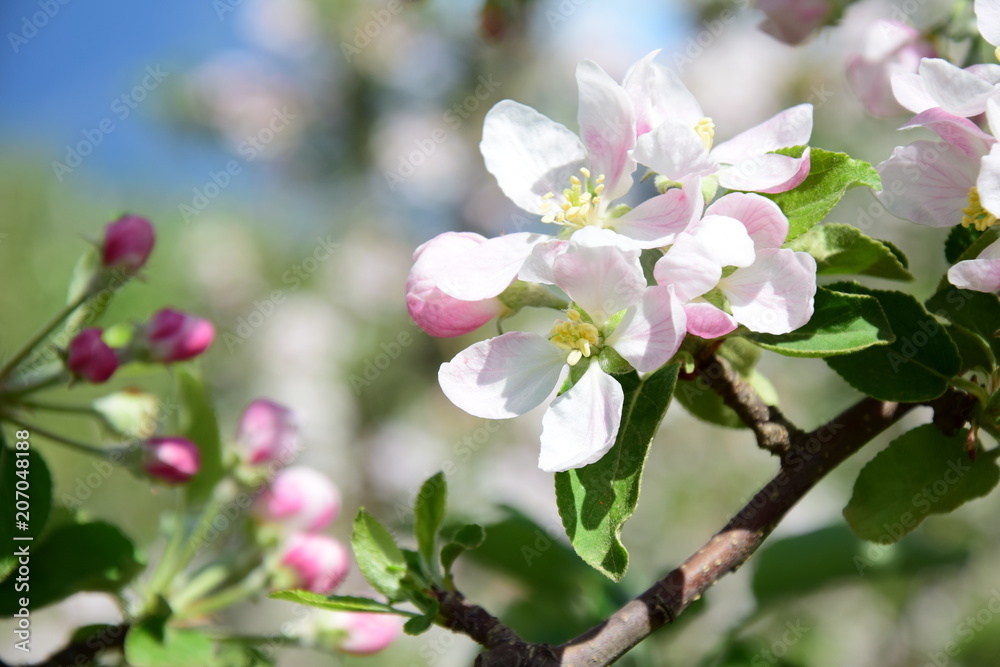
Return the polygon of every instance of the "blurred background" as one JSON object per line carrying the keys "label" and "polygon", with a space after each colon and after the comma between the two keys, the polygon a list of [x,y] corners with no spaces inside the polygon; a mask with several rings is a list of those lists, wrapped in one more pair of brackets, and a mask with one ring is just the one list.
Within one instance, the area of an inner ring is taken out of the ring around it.
{"label": "blurred background", "polygon": [[[16,348],[62,303],[74,260],[109,220],[126,211],[150,217],[159,242],[142,281],[122,292],[103,321],[140,320],[167,304],[213,320],[218,338],[201,363],[218,406],[224,437],[231,437],[241,408],[260,395],[290,406],[299,418],[304,449],[299,461],[327,473],[344,493],[344,510],[330,533],[349,542],[351,516],[363,505],[404,536],[419,483],[439,469],[447,470],[452,515],[491,527],[488,542],[458,567],[459,588],[531,640],[563,642],[605,616],[701,546],[776,470],[748,432],[705,425],[674,404],[650,455],[640,507],[623,532],[633,563],[622,585],[611,585],[568,550],[555,508],[552,477],[536,469],[541,410],[508,422],[483,422],[451,406],[436,385],[436,368],[470,343],[493,334],[489,328],[460,339],[433,339],[416,328],[406,315],[403,286],[414,248],[443,230],[492,234],[541,228],[504,198],[477,151],[484,113],[502,98],[516,99],[576,129],[575,63],[590,57],[619,81],[629,65],[653,49],[681,75],[715,123],[721,141],[796,103],[815,104],[813,145],[877,163],[912,138],[893,131],[906,117],[873,120],[847,87],[843,67],[874,19],[900,13],[902,6],[867,0],[849,7],[841,25],[794,49],[759,31],[760,10],[718,2],[553,0],[371,0],[180,0],[170,3],[65,3],[36,25],[40,2],[2,3],[0,63],[0,309],[0,350]],[[996,570],[1000,504],[996,493],[947,517],[932,517],[897,547],[870,546],[851,537],[840,514],[859,469],[890,437],[883,436],[814,490],[745,569],[723,580],[677,626],[662,630],[621,662],[627,665],[993,666],[1000,651],[1000,575]],[[805,428],[827,420],[858,399],[820,360],[787,361],[767,354],[761,364],[790,417]],[[945,267],[941,233],[897,220],[876,206],[869,192],[853,192],[830,216],[897,243],[910,257],[918,298],[929,296]],[[158,551],[156,513],[174,505],[173,496],[117,472],[81,501],[85,512],[117,523],[151,555]],[[276,647],[279,665],[471,665],[477,646],[463,637],[435,629],[367,659]],[[119,619],[109,597],[81,594],[35,615],[35,656],[63,645],[75,626]],[[269,633],[312,612],[263,599],[222,614],[219,624],[243,632]],[[54,471],[56,499],[72,497],[92,461],[40,443]],[[951,2],[907,2],[904,16],[919,28],[941,19]],[[169,372],[119,373],[113,387],[137,385],[170,394]],[[549,327],[551,315],[527,313],[514,320],[517,327]],[[366,594],[366,585],[355,571],[339,593]],[[82,428],[62,417],[45,422],[52,430]],[[918,410],[896,433],[929,418]],[[0,657],[21,660],[4,641]]]}

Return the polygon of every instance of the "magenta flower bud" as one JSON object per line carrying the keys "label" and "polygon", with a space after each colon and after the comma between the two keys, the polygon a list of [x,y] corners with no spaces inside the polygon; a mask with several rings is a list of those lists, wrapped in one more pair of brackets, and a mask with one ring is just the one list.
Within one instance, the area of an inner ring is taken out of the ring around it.
{"label": "magenta flower bud", "polygon": [[266,399],[257,399],[249,404],[243,413],[237,429],[237,445],[246,461],[251,464],[260,464],[272,462],[286,463],[293,457],[297,449],[297,428],[292,411],[286,407]]}
{"label": "magenta flower bud", "polygon": [[326,535],[307,533],[294,533],[286,540],[280,561],[283,566],[295,576],[292,587],[304,589],[318,594],[327,595],[333,592],[346,576],[349,568],[349,555],[345,548],[336,540]]}
{"label": "magenta flower bud", "polygon": [[400,635],[404,619],[391,614],[358,612],[337,612],[337,616],[330,624],[341,631],[335,645],[341,652],[353,655],[369,655],[384,650]]}
{"label": "magenta flower bud", "polygon": [[198,471],[200,467],[200,453],[197,445],[187,439],[175,436],[150,438],[143,443],[142,467],[148,475],[171,484],[183,484],[189,481]]}
{"label": "magenta flower bud", "polygon": [[406,286],[407,308],[413,321],[430,335],[441,337],[454,337],[473,331],[498,315],[504,310],[503,304],[496,298],[473,301],[463,301],[450,296],[436,286],[443,270],[448,263],[486,240],[478,234],[463,232],[446,232],[418,247],[414,254],[414,262],[407,279]]}
{"label": "magenta flower bud", "polygon": [[92,383],[103,383],[111,377],[119,365],[117,354],[102,339],[102,330],[98,328],[89,328],[83,330],[75,336],[68,346],[66,364],[69,370],[76,376]]}
{"label": "magenta flower bud", "polygon": [[891,84],[892,76],[897,73],[917,72],[921,59],[935,57],[937,53],[933,45],[911,26],[897,21],[882,19],[871,24],[866,33],[865,40],[860,52],[852,54],[847,60],[847,80],[852,90],[871,115],[883,118],[905,113],[906,109],[895,99]]}
{"label": "magenta flower bud", "polygon": [[214,337],[214,326],[207,320],[168,308],[160,310],[151,317],[146,329],[146,339],[152,360],[167,363],[190,359],[204,352],[210,345]]}
{"label": "magenta flower bud", "polygon": [[293,530],[313,532],[321,530],[337,517],[340,507],[340,494],[335,485],[324,475],[307,467],[297,466],[280,471],[268,487],[261,495],[255,506],[255,514],[264,521],[281,525]]}
{"label": "magenta flower bud", "polygon": [[106,226],[102,248],[102,265],[110,269],[119,269],[129,274],[134,274],[145,264],[154,246],[155,238],[153,227],[147,219],[133,215],[125,215]]}
{"label": "magenta flower bud", "polygon": [[757,7],[765,13],[766,19],[759,25],[760,29],[782,42],[792,45],[800,44],[815,33],[824,25],[834,9],[830,0],[757,0]]}

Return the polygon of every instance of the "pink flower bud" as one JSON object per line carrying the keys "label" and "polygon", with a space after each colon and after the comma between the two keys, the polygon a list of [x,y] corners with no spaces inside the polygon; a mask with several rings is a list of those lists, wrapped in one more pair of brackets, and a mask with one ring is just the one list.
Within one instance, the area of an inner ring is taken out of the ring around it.
{"label": "pink flower bud", "polygon": [[247,462],[251,464],[260,464],[272,462],[285,463],[292,459],[297,449],[297,429],[293,412],[286,407],[265,399],[258,399],[250,403],[243,413],[237,429],[237,445]]}
{"label": "pink flower bud", "polygon": [[102,249],[102,265],[110,269],[120,269],[129,274],[137,272],[146,262],[152,250],[155,240],[153,227],[147,219],[133,215],[125,215],[106,226]]}
{"label": "pink flower bud", "polygon": [[152,316],[146,328],[146,338],[152,360],[167,363],[185,360],[197,356],[208,348],[214,337],[214,326],[207,320],[171,309],[162,309]]}
{"label": "pink flower bud", "polygon": [[115,351],[102,341],[102,330],[98,328],[83,329],[68,345],[66,364],[69,370],[75,375],[92,383],[103,383],[111,377],[119,365],[119,361]]}
{"label": "pink flower bud", "polygon": [[280,563],[295,576],[293,587],[305,589],[318,594],[329,595],[345,579],[349,566],[349,555],[345,548],[336,540],[325,535],[308,533],[295,533],[286,540]]}
{"label": "pink flower bud", "polygon": [[907,112],[905,108],[896,101],[892,91],[891,80],[894,73],[917,72],[921,58],[937,56],[935,48],[914,27],[896,21],[883,19],[875,22],[868,29],[861,51],[850,56],[847,62],[847,78],[852,91],[862,102],[869,113],[877,117],[889,117]]}
{"label": "pink flower bud", "polygon": [[337,617],[333,622],[341,631],[340,637],[336,644],[337,648],[342,652],[354,655],[368,655],[376,653],[386,648],[400,635],[403,623],[403,618],[391,614],[358,612],[337,612]]}
{"label": "pink flower bud", "polygon": [[200,453],[197,445],[187,439],[175,436],[151,438],[143,444],[143,457],[142,466],[147,474],[171,484],[182,484],[188,482],[198,471],[200,467]]}
{"label": "pink flower bud", "polygon": [[833,8],[829,0],[758,0],[757,7],[765,13],[766,19],[759,25],[760,29],[782,42],[792,45],[800,44],[823,26],[832,12]]}
{"label": "pink flower bud", "polygon": [[414,322],[430,335],[441,337],[454,337],[473,331],[501,313],[505,306],[496,298],[474,301],[463,301],[445,294],[437,286],[442,270],[448,263],[487,239],[477,234],[464,232],[446,232],[423,244],[414,253],[414,264],[409,273],[406,284],[408,311]]}
{"label": "pink flower bud", "polygon": [[269,486],[261,495],[255,507],[255,512],[263,521],[280,524],[293,530],[308,531],[316,531],[321,530],[334,520],[340,510],[340,494],[335,485],[324,475],[314,470],[301,466],[296,466],[280,471]]}

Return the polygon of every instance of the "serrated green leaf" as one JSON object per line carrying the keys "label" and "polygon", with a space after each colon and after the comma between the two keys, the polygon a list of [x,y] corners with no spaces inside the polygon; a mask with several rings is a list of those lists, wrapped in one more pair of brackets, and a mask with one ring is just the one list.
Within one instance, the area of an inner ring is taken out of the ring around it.
{"label": "serrated green leaf", "polygon": [[952,264],[957,263],[963,254],[979,239],[983,232],[980,231],[971,226],[967,227],[960,225],[955,225],[949,233],[945,243],[945,256],[948,264]]}
{"label": "serrated green leaf", "polygon": [[[859,186],[866,186],[876,190],[881,189],[881,181],[878,172],[867,162],[852,159],[846,154],[827,151],[813,147],[810,152],[810,173],[800,185],[787,192],[763,195],[776,202],[789,219],[788,241],[795,239],[823,220],[844,195],[847,189]],[[783,149],[775,152],[786,155],[801,156],[804,146],[793,149]]]}
{"label": "serrated green leaf", "polygon": [[946,437],[931,423],[910,431],[897,438],[864,467],[856,480],[851,498],[843,512],[852,530],[861,538],[883,544],[894,543],[911,531],[931,514],[949,513],[970,500],[984,496],[992,490],[1000,479],[1000,470],[996,463],[997,449],[987,453],[980,451],[974,462],[970,460],[964,448],[967,430]]}
{"label": "serrated green leaf", "polygon": [[651,442],[668,407],[676,383],[679,364],[670,364],[639,380],[635,374],[618,377],[626,394],[619,432],[615,445],[600,461],[574,470],[555,474],[558,510],[570,541],[576,551],[588,564],[615,581],[620,580],[628,568],[628,553],[620,539],[621,527],[633,513],[638,501],[642,471]]}
{"label": "serrated green leaf", "polygon": [[406,577],[408,568],[404,554],[396,544],[390,533],[373,517],[362,508],[355,517],[352,539],[352,548],[360,570],[370,585],[392,601],[401,599],[402,580]]}
{"label": "serrated green leaf", "polygon": [[961,369],[961,359],[956,346],[943,326],[910,295],[894,291],[872,290],[856,284],[839,283],[829,287],[842,292],[872,296],[876,298],[891,325],[896,338],[888,345],[871,347],[851,354],[825,358],[826,363],[855,389],[880,400],[912,402],[930,400],[944,393],[950,381]]}
{"label": "serrated green leaf", "polygon": [[826,357],[851,353],[878,345],[887,345],[894,340],[892,330],[877,299],[870,296],[842,293],[818,287],[815,298],[813,315],[808,323],[793,332],[779,335],[754,333],[747,333],[745,337],[764,348],[787,356],[798,357]]}
{"label": "serrated green leaf", "polygon": [[987,373],[991,373],[996,365],[995,357],[988,344],[978,335],[959,325],[951,324],[945,327],[958,349],[962,360],[961,371],[981,369]]}
{"label": "serrated green leaf", "polygon": [[292,602],[332,611],[372,612],[381,613],[398,613],[391,605],[368,598],[353,596],[327,596],[303,590],[287,590],[270,593],[269,598]]}
{"label": "serrated green leaf", "polygon": [[216,485],[223,475],[222,451],[217,420],[211,399],[202,379],[186,368],[177,368],[175,375],[179,405],[178,414],[178,434],[192,441],[198,446],[200,455],[200,464],[198,472],[187,484],[185,490],[189,503],[198,504],[208,499]]}
{"label": "serrated green leaf", "polygon": [[441,565],[446,573],[450,573],[452,565],[459,556],[466,551],[478,548],[484,542],[486,535],[485,531],[480,525],[470,524],[464,526],[456,532],[451,541],[443,547],[440,555]]}
{"label": "serrated green leaf", "polygon": [[436,540],[438,531],[445,517],[447,497],[447,483],[443,472],[438,472],[423,483],[417,497],[415,505],[415,534],[418,546],[418,550],[429,567],[436,569]]}
{"label": "serrated green leaf", "polygon": [[214,663],[214,649],[212,640],[200,631],[187,628],[176,628],[168,626],[165,618],[150,618],[132,626],[126,636],[124,647],[125,655],[128,664],[137,667],[204,667]]}
{"label": "serrated green leaf", "polygon": [[817,275],[845,275],[857,274],[889,279],[909,281],[914,277],[908,272],[905,256],[892,245],[869,237],[853,226],[836,223],[827,223],[813,228],[786,245],[789,249],[810,253],[817,261]]}
{"label": "serrated green leaf", "polygon": [[[40,544],[24,543],[30,554],[31,574],[30,609],[35,610],[82,591],[117,592],[141,571],[142,565],[130,540],[115,526],[102,522],[67,525],[51,532]],[[10,616],[19,609],[19,593],[15,592],[13,577],[17,574],[13,572],[0,586],[0,616]]]}
{"label": "serrated green leaf", "polygon": [[1000,339],[994,335],[1000,328],[1000,298],[995,294],[960,289],[949,285],[927,300],[926,306],[929,311],[967,329],[981,337],[990,347],[995,357],[1000,357]]}

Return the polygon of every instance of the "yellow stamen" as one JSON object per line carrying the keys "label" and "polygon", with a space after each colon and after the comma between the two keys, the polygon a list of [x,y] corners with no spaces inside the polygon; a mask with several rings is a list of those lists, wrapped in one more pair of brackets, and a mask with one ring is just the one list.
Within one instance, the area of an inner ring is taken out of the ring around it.
{"label": "yellow stamen", "polygon": [[979,231],[983,231],[997,222],[998,218],[983,207],[981,203],[977,187],[973,186],[969,191],[969,207],[962,209],[963,217],[961,223],[964,227],[974,226]]}
{"label": "yellow stamen", "polygon": [[543,195],[542,210],[543,215],[542,222],[553,223],[575,228],[580,228],[591,225],[600,225],[601,195],[605,188],[603,174],[593,178],[589,169],[581,168],[582,179],[574,175],[569,178],[571,187],[562,191],[562,202],[553,201],[556,195],[550,192]]}
{"label": "yellow stamen", "polygon": [[712,119],[707,117],[701,119],[695,124],[694,128],[696,132],[701,138],[707,150],[712,148],[714,137],[714,123]]}
{"label": "yellow stamen", "polygon": [[599,331],[593,324],[582,322],[579,312],[570,308],[567,312],[567,320],[560,320],[555,323],[549,334],[549,340],[559,348],[570,351],[566,362],[572,366],[579,362],[584,357],[590,357],[593,351],[592,346],[596,346],[599,341]]}

